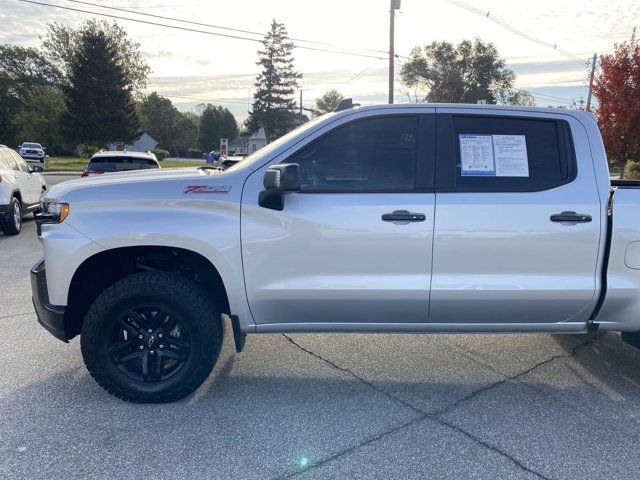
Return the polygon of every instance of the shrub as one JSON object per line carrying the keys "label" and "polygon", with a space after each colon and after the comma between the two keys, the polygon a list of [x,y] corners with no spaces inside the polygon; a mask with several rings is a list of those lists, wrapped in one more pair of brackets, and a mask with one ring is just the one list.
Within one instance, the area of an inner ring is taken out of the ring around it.
{"label": "shrub", "polygon": [[189,158],[193,158],[202,159],[203,157],[203,152],[200,150],[192,148],[189,148],[187,152],[187,157]]}
{"label": "shrub", "polygon": [[625,177],[631,179],[640,179],[640,162],[629,162],[625,170]]}
{"label": "shrub", "polygon": [[157,148],[152,150],[152,153],[155,154],[156,158],[160,161],[161,161],[170,156],[170,152],[166,151],[168,150],[160,149]]}

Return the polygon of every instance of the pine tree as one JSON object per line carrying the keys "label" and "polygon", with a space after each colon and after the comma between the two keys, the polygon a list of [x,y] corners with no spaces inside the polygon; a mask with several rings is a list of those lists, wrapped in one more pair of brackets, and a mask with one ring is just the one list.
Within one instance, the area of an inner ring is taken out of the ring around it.
{"label": "pine tree", "polygon": [[117,45],[103,30],[85,31],[81,34],[80,45],[74,56],[68,83],[64,88],[66,111],[62,118],[63,131],[70,142],[102,146],[109,142],[130,142],[139,137],[140,124],[132,94],[132,84],[118,58]]}
{"label": "pine tree", "polygon": [[298,86],[298,81],[303,75],[294,70],[292,53],[293,45],[288,39],[287,32],[285,26],[273,20],[269,31],[263,41],[263,49],[258,51],[259,57],[258,65],[262,66],[262,71],[256,78],[255,86],[257,90],[249,117],[246,122],[247,130],[252,133],[257,131],[260,127],[264,128],[267,140],[272,141],[289,131],[297,125],[296,106],[294,95],[295,90]]}

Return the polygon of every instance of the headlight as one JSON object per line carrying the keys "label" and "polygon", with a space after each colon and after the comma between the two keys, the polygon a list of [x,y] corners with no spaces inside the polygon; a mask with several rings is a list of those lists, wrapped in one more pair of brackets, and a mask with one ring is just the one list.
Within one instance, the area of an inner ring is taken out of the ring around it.
{"label": "headlight", "polygon": [[70,210],[69,208],[69,204],[55,201],[47,201],[49,202],[43,200],[41,203],[42,216],[43,223],[59,223],[64,221],[68,215]]}

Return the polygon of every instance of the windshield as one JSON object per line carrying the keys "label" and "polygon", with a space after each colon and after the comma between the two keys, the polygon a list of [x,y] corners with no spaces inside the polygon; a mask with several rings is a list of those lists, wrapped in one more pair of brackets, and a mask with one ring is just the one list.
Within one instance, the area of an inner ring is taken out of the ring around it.
{"label": "windshield", "polygon": [[40,149],[42,148],[40,144],[34,143],[23,143],[22,148],[29,148]]}
{"label": "windshield", "polygon": [[151,159],[121,156],[115,156],[111,157],[103,156],[104,157],[93,158],[90,162],[86,169],[87,170],[104,173],[125,171],[141,169],[150,169],[159,168],[158,164]]}
{"label": "windshield", "polygon": [[247,165],[254,169],[254,164],[258,165],[274,151],[293,137],[297,136],[314,127],[329,116],[333,115],[333,113],[328,113],[305,123],[283,136],[246,157],[243,161],[237,163],[227,168],[225,171],[230,171]]}

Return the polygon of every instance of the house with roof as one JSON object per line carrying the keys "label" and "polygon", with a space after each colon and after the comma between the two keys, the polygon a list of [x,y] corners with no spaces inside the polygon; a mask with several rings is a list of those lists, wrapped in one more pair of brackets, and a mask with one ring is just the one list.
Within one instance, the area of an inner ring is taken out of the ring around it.
{"label": "house with roof", "polygon": [[108,150],[113,151],[139,151],[144,152],[153,150],[159,143],[156,139],[151,136],[148,132],[142,130],[140,137],[136,140],[131,143],[127,144],[123,142],[112,142],[107,144]]}
{"label": "house with roof", "polygon": [[247,135],[242,135],[229,142],[229,152],[235,155],[249,155],[267,145],[267,141],[264,129],[261,128],[253,134]]}

